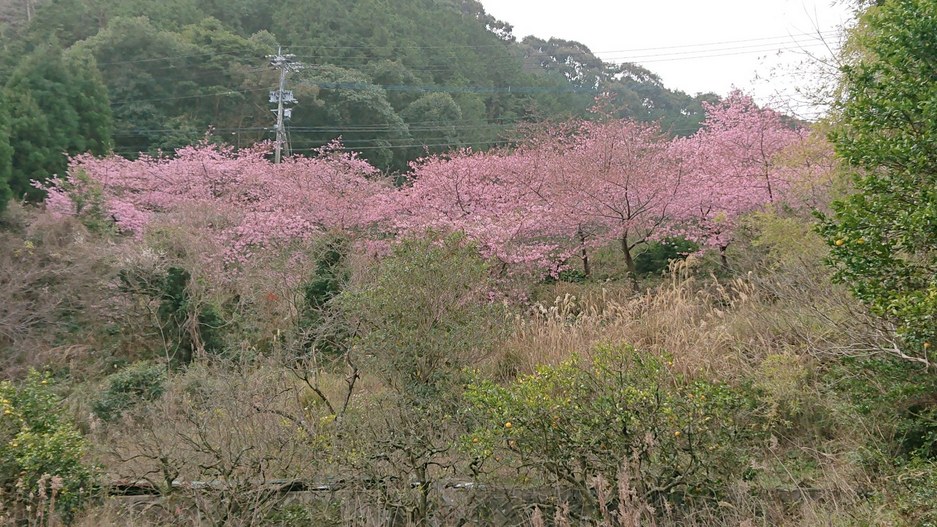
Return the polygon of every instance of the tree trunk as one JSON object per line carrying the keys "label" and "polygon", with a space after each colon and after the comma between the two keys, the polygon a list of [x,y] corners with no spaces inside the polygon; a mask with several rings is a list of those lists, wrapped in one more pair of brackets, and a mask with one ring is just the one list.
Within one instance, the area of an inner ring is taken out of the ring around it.
{"label": "tree trunk", "polygon": [[729,270],[729,265],[726,252],[727,250],[727,245],[720,245],[719,249],[720,257],[720,261],[722,266],[725,270]]}
{"label": "tree trunk", "polygon": [[628,241],[627,233],[622,235],[621,242],[621,247],[624,254],[626,266],[628,271],[629,279],[633,289],[636,293],[639,289],[639,286],[635,264]]}
{"label": "tree trunk", "polygon": [[582,261],[583,265],[584,274],[586,278],[591,278],[591,269],[588,252],[585,242],[586,242],[585,235],[580,226],[578,231],[578,235],[580,240],[581,256]]}
{"label": "tree trunk", "polygon": [[414,520],[416,525],[428,525],[429,499],[430,486],[427,477],[427,468],[425,464],[419,467],[416,472],[419,480],[419,502]]}

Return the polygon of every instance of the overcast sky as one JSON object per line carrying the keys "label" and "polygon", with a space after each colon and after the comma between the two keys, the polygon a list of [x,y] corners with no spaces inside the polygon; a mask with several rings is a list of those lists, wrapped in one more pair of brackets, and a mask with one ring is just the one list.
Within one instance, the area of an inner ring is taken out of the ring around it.
{"label": "overcast sky", "polygon": [[790,101],[806,117],[812,111],[794,95],[794,87],[808,82],[796,67],[810,53],[830,55],[818,37],[820,31],[830,44],[838,43],[837,29],[851,19],[849,7],[833,0],[571,0],[481,0],[489,14],[512,24],[518,40],[531,34],[541,38],[555,37],[581,42],[608,62],[637,62],[659,75],[667,86],[693,94],[711,91],[724,96],[733,86],[755,95],[760,102],[774,101],[775,106]]}

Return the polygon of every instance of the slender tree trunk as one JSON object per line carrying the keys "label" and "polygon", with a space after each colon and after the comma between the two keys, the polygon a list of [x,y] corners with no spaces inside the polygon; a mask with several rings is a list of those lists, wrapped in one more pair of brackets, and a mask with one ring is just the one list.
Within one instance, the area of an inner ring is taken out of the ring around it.
{"label": "slender tree trunk", "polygon": [[635,264],[628,241],[628,237],[627,232],[622,235],[621,242],[621,247],[624,254],[625,261],[629,277],[632,287],[635,292],[639,291],[639,286]]}
{"label": "slender tree trunk", "polygon": [[722,266],[725,270],[729,270],[729,265],[726,252],[727,250],[727,245],[720,245],[719,249],[720,257],[720,261]]}
{"label": "slender tree trunk", "polygon": [[581,256],[584,272],[585,278],[591,278],[591,269],[589,257],[588,252],[586,245],[586,240],[585,235],[581,227],[578,230],[578,235],[580,240]]}
{"label": "slender tree trunk", "polygon": [[423,465],[417,469],[417,473],[419,480],[419,490],[420,494],[419,499],[419,503],[416,518],[416,525],[428,525],[429,494],[430,490],[427,478],[427,470],[426,465]]}

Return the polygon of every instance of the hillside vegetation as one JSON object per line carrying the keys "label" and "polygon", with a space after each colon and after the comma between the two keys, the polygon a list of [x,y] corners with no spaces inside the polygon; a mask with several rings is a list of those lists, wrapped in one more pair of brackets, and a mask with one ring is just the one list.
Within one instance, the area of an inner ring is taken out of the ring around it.
{"label": "hillside vegetation", "polygon": [[[845,49],[838,98],[824,123],[798,123],[738,92],[709,101],[668,91],[646,70],[601,64],[579,43],[531,38],[520,42],[472,1],[322,2],[322,13],[284,1],[275,8],[244,3],[47,1],[1,7],[6,63],[0,135],[0,196],[0,395],[0,525],[387,526],[476,525],[571,526],[927,526],[937,524],[937,380],[932,352],[937,336],[936,81],[926,75],[937,53],[937,11],[930,0],[892,0],[863,8]],[[262,56],[283,44],[310,65],[290,78],[300,101],[292,124],[310,149],[274,164],[259,121],[270,122],[266,94],[274,79]]]}
{"label": "hillside vegetation", "polygon": [[[299,101],[289,125],[292,151],[306,154],[338,137],[381,169],[406,170],[408,161],[427,153],[462,147],[481,149],[506,144],[517,123],[582,116],[598,92],[614,92],[621,115],[646,120],[663,119],[665,128],[684,135],[694,132],[702,116],[701,101],[712,97],[693,97],[666,89],[652,73],[636,65],[612,66],[597,59],[582,43],[533,39],[517,42],[509,24],[493,19],[475,0],[421,0],[344,2],[331,0],[254,2],[55,0],[3,5],[4,19],[0,82],[14,99],[9,104],[14,123],[12,143],[22,140],[49,148],[39,169],[18,162],[14,174],[16,195],[21,196],[31,179],[44,179],[44,172],[64,172],[63,151],[77,155],[90,147],[68,142],[83,133],[66,128],[72,124],[92,131],[104,141],[95,153],[111,149],[122,155],[172,150],[209,136],[214,141],[244,146],[273,137],[268,91],[276,89],[278,79],[267,58],[281,47],[306,66],[290,78],[289,85]],[[64,100],[70,92],[95,102],[90,107]],[[93,84],[69,82],[71,75],[85,75]],[[24,21],[26,5],[34,5],[31,21]]]}

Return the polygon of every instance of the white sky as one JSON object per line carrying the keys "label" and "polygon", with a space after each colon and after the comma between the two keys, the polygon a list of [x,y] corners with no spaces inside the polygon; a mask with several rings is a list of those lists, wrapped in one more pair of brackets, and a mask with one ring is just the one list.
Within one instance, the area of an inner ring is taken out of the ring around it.
{"label": "white sky", "polygon": [[822,31],[831,45],[839,42],[837,29],[852,18],[848,5],[831,0],[480,0],[490,14],[513,25],[518,40],[531,34],[544,39],[554,37],[581,42],[608,62],[637,62],[660,76],[667,87],[693,94],[712,91],[723,96],[735,87],[754,95],[759,102],[788,107],[808,118],[816,111],[793,92],[796,87],[809,85],[809,78],[795,66],[807,58],[806,52],[830,56],[817,34]]}

